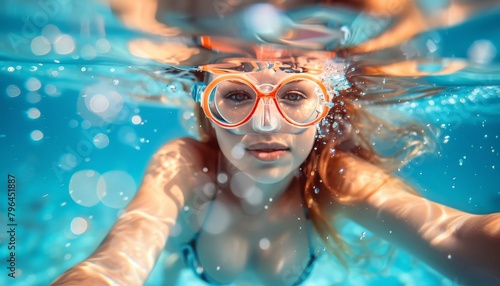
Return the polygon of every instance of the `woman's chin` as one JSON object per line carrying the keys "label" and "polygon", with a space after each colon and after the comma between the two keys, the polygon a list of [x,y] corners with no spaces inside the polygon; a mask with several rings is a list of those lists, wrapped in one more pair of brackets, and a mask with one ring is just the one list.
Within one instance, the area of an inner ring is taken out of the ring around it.
{"label": "woman's chin", "polygon": [[288,179],[293,170],[288,169],[290,168],[277,167],[272,168],[266,168],[250,170],[241,170],[244,172],[253,180],[257,183],[262,184],[276,184]]}

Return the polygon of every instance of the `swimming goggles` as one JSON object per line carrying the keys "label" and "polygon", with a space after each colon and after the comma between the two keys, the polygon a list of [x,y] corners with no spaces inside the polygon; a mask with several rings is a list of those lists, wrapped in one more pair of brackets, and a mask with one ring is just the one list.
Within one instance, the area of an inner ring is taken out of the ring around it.
{"label": "swimming goggles", "polygon": [[248,122],[252,117],[261,102],[262,102],[264,115],[270,116],[271,106],[273,101],[280,114],[288,123],[297,127],[307,127],[319,122],[328,112],[331,99],[323,83],[315,76],[308,74],[293,74],[282,79],[276,84],[258,84],[255,79],[247,74],[238,74],[234,73],[219,75],[207,85],[203,83],[196,83],[192,88],[192,95],[194,100],[200,103],[205,115],[220,126],[229,129],[238,127]]}

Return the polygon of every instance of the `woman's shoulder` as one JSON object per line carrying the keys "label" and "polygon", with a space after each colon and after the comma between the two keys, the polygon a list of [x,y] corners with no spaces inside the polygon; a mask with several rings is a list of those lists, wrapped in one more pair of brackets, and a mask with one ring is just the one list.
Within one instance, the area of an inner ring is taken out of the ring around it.
{"label": "woman's shoulder", "polygon": [[216,156],[217,152],[209,152],[209,149],[214,149],[208,145],[191,138],[179,138],[166,143],[154,154],[145,172],[139,192],[138,197],[147,197],[146,201],[155,196],[151,194],[167,194],[169,200],[174,200],[179,208],[193,195],[192,190],[197,188],[201,184],[205,184],[207,180],[211,180],[205,176],[196,176],[193,174],[202,174],[205,168],[209,168],[217,161],[212,158]]}
{"label": "woman's shoulder", "polygon": [[192,138],[182,137],[168,142],[158,149],[151,159],[146,173],[155,176],[163,172],[171,172],[168,170],[183,170],[187,171],[191,170],[195,171],[211,164],[216,161],[216,156],[217,152],[214,147],[209,144],[202,142]]}
{"label": "woman's shoulder", "polygon": [[153,158],[159,157],[170,156],[168,157],[174,156],[177,160],[182,161],[187,161],[185,160],[194,161],[192,160],[199,161],[197,160],[204,161],[210,158],[210,155],[216,153],[215,148],[206,142],[202,142],[193,138],[187,137],[182,137],[170,141],[165,144],[154,154]]}

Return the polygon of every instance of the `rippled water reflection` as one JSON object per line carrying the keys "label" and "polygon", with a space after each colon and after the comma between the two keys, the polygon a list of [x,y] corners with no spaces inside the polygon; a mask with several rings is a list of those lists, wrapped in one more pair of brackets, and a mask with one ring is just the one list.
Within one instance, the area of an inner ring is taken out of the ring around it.
{"label": "rippled water reflection", "polygon": [[[151,0],[144,3],[133,1],[95,1],[91,4],[65,0],[19,1],[3,1],[4,13],[2,29],[8,38],[1,45],[2,72],[7,75],[32,76],[38,79],[56,79],[67,82],[66,88],[79,88],[74,83],[92,82],[97,78],[107,81],[127,97],[133,94],[151,96],[166,104],[181,105],[184,98],[169,93],[163,86],[173,80],[164,64],[188,68],[212,62],[214,58],[237,57],[262,59],[301,56],[320,58],[333,57],[346,59],[349,65],[347,75],[354,88],[358,89],[362,99],[380,103],[411,100],[452,89],[462,96],[458,86],[477,86],[475,93],[483,93],[481,86],[494,86],[499,84],[499,54],[500,35],[494,28],[500,15],[498,1],[372,1],[326,1],[320,5],[312,5],[310,1],[272,1],[256,4],[252,1],[236,0],[195,1],[182,4],[172,1]],[[480,96],[474,99],[479,101],[486,100]]]}

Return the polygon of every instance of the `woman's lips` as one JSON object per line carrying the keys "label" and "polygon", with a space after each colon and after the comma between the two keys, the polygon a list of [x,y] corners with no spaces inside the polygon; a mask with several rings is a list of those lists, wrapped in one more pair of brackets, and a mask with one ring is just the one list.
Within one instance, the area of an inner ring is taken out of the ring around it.
{"label": "woman's lips", "polygon": [[258,144],[253,144],[247,147],[246,150],[249,154],[253,156],[259,160],[268,162],[277,160],[290,151],[289,148],[284,145],[275,143],[271,144],[265,143],[260,143]]}

